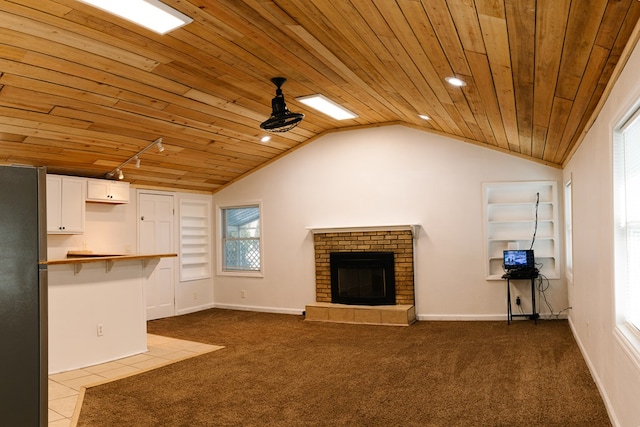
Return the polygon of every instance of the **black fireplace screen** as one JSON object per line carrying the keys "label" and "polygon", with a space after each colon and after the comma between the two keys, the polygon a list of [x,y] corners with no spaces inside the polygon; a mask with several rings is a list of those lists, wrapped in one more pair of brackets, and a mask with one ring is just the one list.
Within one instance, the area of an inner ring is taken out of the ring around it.
{"label": "black fireplace screen", "polygon": [[395,305],[395,289],[394,256],[393,252],[335,252],[330,254],[332,303],[368,305]]}

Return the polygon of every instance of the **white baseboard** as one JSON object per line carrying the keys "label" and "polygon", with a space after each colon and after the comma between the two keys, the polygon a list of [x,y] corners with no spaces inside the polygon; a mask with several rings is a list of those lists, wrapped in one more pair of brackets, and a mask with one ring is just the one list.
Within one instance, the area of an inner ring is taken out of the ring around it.
{"label": "white baseboard", "polygon": [[197,312],[216,307],[213,303],[209,303],[207,304],[200,305],[198,306],[194,306],[179,310],[176,311],[176,315],[182,315]]}
{"label": "white baseboard", "polygon": [[[417,314],[416,317],[418,321],[507,321],[507,317],[506,314],[498,314],[476,315],[454,314],[437,315],[427,314]],[[562,314],[556,317],[554,314],[551,318],[548,314],[540,314],[539,320],[549,320],[565,319],[569,318],[566,314]],[[512,321],[528,320],[529,319],[517,318]]]}
{"label": "white baseboard", "polygon": [[304,311],[303,309],[292,309],[272,307],[255,306],[251,306],[230,304],[214,304],[211,308],[217,308],[234,310],[249,311],[261,312],[283,314],[302,315]]}

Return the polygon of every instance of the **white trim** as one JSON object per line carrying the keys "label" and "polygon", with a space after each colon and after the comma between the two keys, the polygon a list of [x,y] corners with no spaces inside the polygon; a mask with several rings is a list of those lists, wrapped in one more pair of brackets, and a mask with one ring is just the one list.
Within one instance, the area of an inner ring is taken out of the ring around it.
{"label": "white trim", "polygon": [[[249,201],[241,203],[217,203],[215,206],[215,219],[216,225],[215,234],[216,256],[216,275],[221,276],[248,277],[263,278],[265,275],[265,260],[264,253],[265,236],[263,224],[264,211],[261,200],[256,201]],[[224,270],[222,255],[223,254],[222,241],[223,230],[222,229],[222,209],[250,207],[251,206],[258,206],[259,210],[260,236],[260,271],[244,271]]]}
{"label": "white trim", "polygon": [[303,309],[294,309],[271,307],[255,306],[251,306],[231,304],[214,304],[214,308],[234,310],[246,311],[259,312],[270,313],[283,314],[298,315],[302,315],[304,311]]}
{"label": "white trim", "polygon": [[620,324],[615,327],[614,332],[614,336],[616,340],[620,345],[624,353],[629,359],[634,367],[640,372],[640,339],[636,333],[626,324]]}
{"label": "white trim", "polygon": [[178,310],[177,310],[175,315],[178,316],[197,312],[213,308],[216,306],[212,303],[207,303],[209,304],[205,304],[197,306],[193,306],[186,308]]}
{"label": "white trim", "polygon": [[[507,322],[507,315],[506,312],[502,314],[472,315],[459,314],[443,315],[417,314],[416,319],[420,321],[502,321]],[[538,313],[539,315],[538,321],[542,320],[543,321],[566,320],[568,318],[567,314],[560,314],[556,319],[556,315],[551,316],[547,313]],[[511,321],[531,321],[528,319],[514,319]]]}

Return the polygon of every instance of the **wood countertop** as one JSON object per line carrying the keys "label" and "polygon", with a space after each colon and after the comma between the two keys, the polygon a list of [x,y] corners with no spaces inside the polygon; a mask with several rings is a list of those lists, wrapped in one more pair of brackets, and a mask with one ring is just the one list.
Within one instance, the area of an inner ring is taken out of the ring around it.
{"label": "wood countertop", "polygon": [[88,263],[104,261],[109,261],[111,262],[125,260],[144,260],[158,258],[173,257],[177,257],[177,254],[173,253],[159,254],[125,254],[121,255],[109,254],[99,254],[75,252],[69,252],[66,259],[43,261],[39,264],[50,265],[71,264]]}

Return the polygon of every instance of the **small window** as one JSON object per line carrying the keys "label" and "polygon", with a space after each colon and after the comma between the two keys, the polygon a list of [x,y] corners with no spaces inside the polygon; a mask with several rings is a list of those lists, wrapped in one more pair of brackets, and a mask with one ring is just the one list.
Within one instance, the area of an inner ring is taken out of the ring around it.
{"label": "small window", "polygon": [[565,261],[566,275],[569,280],[573,281],[573,242],[572,219],[572,182],[570,179],[565,185],[565,193],[564,195],[565,209],[564,213],[565,217]]}
{"label": "small window", "polygon": [[225,272],[261,272],[261,240],[260,209],[260,205],[249,205],[251,206],[231,207],[221,208],[222,232],[222,270]]}

